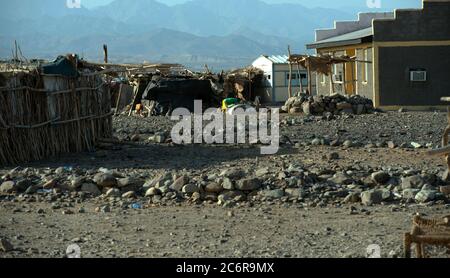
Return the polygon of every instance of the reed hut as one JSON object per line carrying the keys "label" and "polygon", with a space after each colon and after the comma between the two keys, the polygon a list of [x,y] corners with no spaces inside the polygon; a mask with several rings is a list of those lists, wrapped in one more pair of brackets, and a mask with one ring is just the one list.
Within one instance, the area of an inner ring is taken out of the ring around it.
{"label": "reed hut", "polygon": [[47,73],[40,67],[13,68],[0,67],[0,166],[13,165],[59,155],[65,153],[89,151],[94,151],[97,140],[112,137],[112,124],[111,101],[109,86],[105,81],[101,72],[91,68],[83,68],[83,64],[72,57],[69,60],[76,72],[76,76],[68,75],[66,71]]}

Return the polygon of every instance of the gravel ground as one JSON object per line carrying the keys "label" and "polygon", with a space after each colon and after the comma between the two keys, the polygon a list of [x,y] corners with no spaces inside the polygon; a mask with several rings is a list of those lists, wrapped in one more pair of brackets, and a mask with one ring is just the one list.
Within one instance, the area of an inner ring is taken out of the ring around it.
{"label": "gravel ground", "polygon": [[[54,180],[53,192],[39,192],[31,195],[18,192],[0,193],[0,237],[12,244],[13,250],[0,253],[0,257],[64,257],[68,245],[75,243],[80,245],[83,257],[365,257],[368,244],[380,244],[383,257],[402,256],[402,235],[410,230],[413,214],[420,213],[434,218],[449,215],[448,199],[442,196],[421,202],[401,197],[393,197],[374,204],[362,204],[360,199],[353,202],[342,201],[346,195],[369,190],[384,190],[391,194],[408,190],[403,179],[413,177],[420,179],[422,190],[436,192],[437,188],[446,184],[439,178],[445,170],[443,158],[426,156],[426,148],[413,148],[409,143],[416,142],[424,146],[438,146],[446,121],[446,113],[425,112],[381,113],[357,116],[342,116],[330,121],[318,117],[282,116],[282,134],[288,137],[293,144],[283,144],[278,154],[270,156],[261,156],[259,146],[242,145],[238,146],[207,145],[179,146],[168,143],[159,144],[147,141],[148,137],[158,132],[169,132],[174,123],[165,117],[142,118],[115,117],[114,126],[118,138],[127,140],[138,134],[132,145],[108,145],[94,153],[70,154],[24,165],[11,174],[12,166],[0,170],[3,181],[13,180],[18,185],[21,178],[28,178],[30,183],[40,184]],[[130,198],[122,196],[130,190],[103,188],[101,196],[93,197],[80,191],[64,192],[80,177],[90,181],[97,172],[113,173],[115,178],[136,177],[148,180],[162,174],[185,175],[194,183],[203,188],[215,183],[223,170],[240,169],[250,176],[258,176],[262,182],[261,187],[271,194],[287,191],[293,179],[307,194],[299,198],[260,197],[258,192],[248,193],[230,205],[217,203],[218,194],[210,194],[196,200],[182,194],[144,196],[142,189],[134,189]],[[376,171],[383,171],[391,179],[385,184],[375,184],[367,180]],[[329,143],[339,138],[341,142],[352,140],[351,146]],[[445,256],[444,249],[431,252],[435,256]],[[388,149],[387,141],[393,141],[398,147]],[[317,145],[310,143],[317,138],[326,139]],[[343,175],[351,181],[335,181]]]}
{"label": "gravel ground", "polygon": [[[394,257],[402,255],[402,235],[410,230],[412,214],[418,212],[431,216],[441,216],[447,209],[442,207],[410,206],[393,212],[391,207],[358,208],[358,214],[350,215],[350,208],[300,208],[296,206],[275,203],[268,205],[250,207],[246,206],[229,209],[219,208],[211,206],[191,206],[157,207],[142,210],[116,211],[106,214],[97,214],[91,204],[84,204],[86,212],[82,214],[66,215],[54,211],[46,204],[28,204],[21,206],[21,212],[0,214],[0,223],[3,236],[9,238],[16,251],[0,253],[0,257],[64,257],[68,246],[74,243],[80,245],[82,257],[181,257],[185,258],[210,257],[289,257],[335,258],[365,257],[367,248],[370,244],[377,244],[381,247],[382,257]],[[444,256],[443,250],[439,250],[438,256]],[[8,206],[1,209],[12,209]]]}
{"label": "gravel ground", "polygon": [[[318,116],[311,116],[280,114],[282,123],[281,128],[281,134],[287,136],[294,142],[309,143],[315,138],[319,138],[328,137],[330,140],[339,139],[343,141],[348,140],[352,140],[360,144],[377,143],[383,143],[388,141],[392,141],[399,146],[403,143],[408,145],[412,142],[416,142],[424,146],[431,144],[435,146],[439,145],[441,141],[443,131],[447,124],[447,117],[446,113],[440,112],[389,112],[385,113],[366,114],[357,116],[351,115],[338,116],[334,119],[328,120]],[[138,121],[132,118],[120,116],[115,119],[114,127],[120,137],[125,137],[134,134],[148,135],[158,132],[165,132],[169,133],[175,122],[170,121],[170,119],[165,117],[158,117],[144,118]]]}

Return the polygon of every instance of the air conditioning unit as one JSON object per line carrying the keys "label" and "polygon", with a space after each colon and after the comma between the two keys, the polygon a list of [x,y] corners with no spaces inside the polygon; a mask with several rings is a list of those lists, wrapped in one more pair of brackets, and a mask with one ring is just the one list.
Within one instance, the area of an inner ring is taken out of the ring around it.
{"label": "air conditioning unit", "polygon": [[427,81],[427,72],[424,70],[411,70],[410,73],[410,81],[417,82],[423,82]]}
{"label": "air conditioning unit", "polygon": [[343,75],[341,74],[333,74],[333,81],[336,82],[343,82]]}

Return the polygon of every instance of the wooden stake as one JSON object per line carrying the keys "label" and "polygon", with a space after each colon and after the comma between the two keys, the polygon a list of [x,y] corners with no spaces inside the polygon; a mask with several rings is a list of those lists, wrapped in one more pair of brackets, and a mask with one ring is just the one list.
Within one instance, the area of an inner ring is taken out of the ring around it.
{"label": "wooden stake", "polygon": [[329,76],[330,80],[330,83],[332,94],[336,93],[335,92],[334,84],[333,79],[333,75],[331,72]]}
{"label": "wooden stake", "polygon": [[130,110],[128,116],[131,116],[133,111],[135,110],[135,105],[136,105],[135,103],[137,96],[139,92],[140,87],[140,83],[138,82],[135,88],[134,93],[133,101],[132,101]]}
{"label": "wooden stake", "polygon": [[118,115],[119,106],[121,98],[123,86],[123,84],[120,84],[119,93],[117,98],[116,105],[115,115]]}
{"label": "wooden stake", "polygon": [[308,94],[311,95],[312,93],[312,78],[310,62],[310,58],[308,56],[307,62],[308,78]]}
{"label": "wooden stake", "polygon": [[297,69],[299,78],[299,82],[300,92],[303,93],[303,87],[301,74],[300,65],[301,64],[297,63]]}
{"label": "wooden stake", "polygon": [[17,61],[18,59],[18,47],[16,39],[15,41],[15,45],[14,60]]}
{"label": "wooden stake", "polygon": [[104,55],[104,61],[107,65],[108,61],[108,48],[106,44],[103,45]]}
{"label": "wooden stake", "polygon": [[292,96],[292,64],[290,60],[291,56],[291,52],[289,44],[288,47],[288,53],[289,57],[288,61],[289,65],[289,82],[288,86],[289,96],[290,99]]}
{"label": "wooden stake", "polygon": [[351,84],[350,82],[352,90],[351,95],[357,94],[356,93],[355,79],[354,76],[354,68],[356,67],[352,66],[355,64],[352,62],[350,62],[351,72]]}

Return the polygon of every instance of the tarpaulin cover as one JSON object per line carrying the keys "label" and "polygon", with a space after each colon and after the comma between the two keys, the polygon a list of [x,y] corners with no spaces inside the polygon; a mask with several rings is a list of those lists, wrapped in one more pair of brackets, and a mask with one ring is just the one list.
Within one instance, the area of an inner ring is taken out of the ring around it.
{"label": "tarpaulin cover", "polygon": [[43,74],[60,75],[62,75],[68,77],[74,78],[78,77],[79,74],[75,66],[74,62],[70,61],[67,57],[63,56],[59,56],[54,62],[43,65],[41,66]]}
{"label": "tarpaulin cover", "polygon": [[160,78],[162,79],[150,81],[143,95],[143,99],[155,101],[162,105],[170,105],[172,109],[180,108],[181,107],[186,108],[192,112],[194,111],[194,100],[202,100],[204,104],[211,104],[214,102],[213,93],[211,86],[211,82],[208,80],[186,79],[176,79]]}

